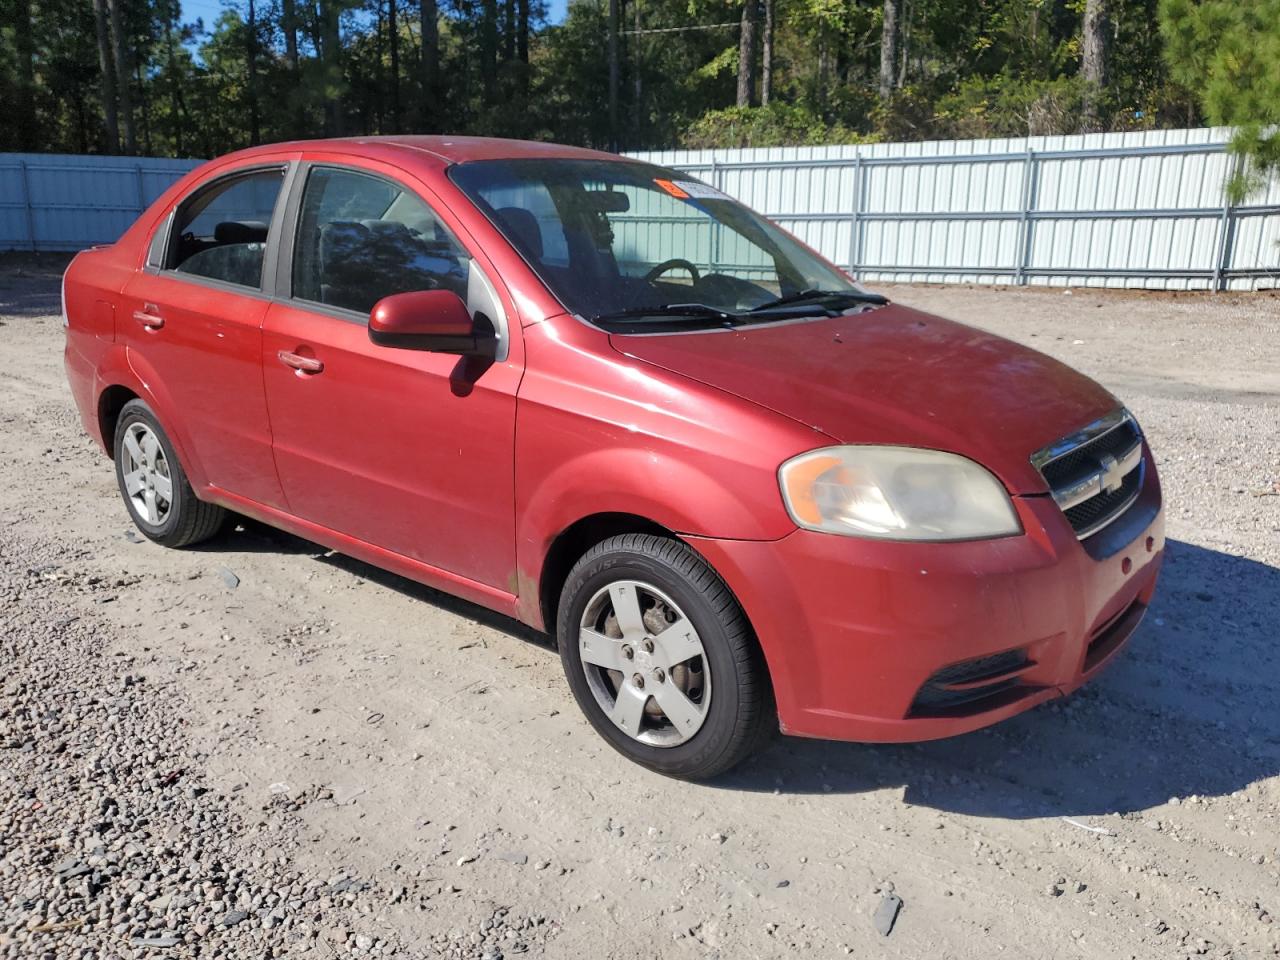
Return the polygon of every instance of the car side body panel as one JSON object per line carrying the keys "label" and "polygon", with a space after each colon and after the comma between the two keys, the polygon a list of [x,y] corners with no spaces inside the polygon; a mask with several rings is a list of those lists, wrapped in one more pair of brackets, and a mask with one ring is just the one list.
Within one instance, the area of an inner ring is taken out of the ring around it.
{"label": "car side body panel", "polygon": [[[450,163],[514,156],[622,159],[575,148],[474,138],[405,137],[324,141],[256,148],[206,163],[171,187],[113,246],[81,253],[66,271],[67,373],[86,430],[101,443],[100,408],[107,390],[119,386],[147,400],[168,432],[198,496],[545,630],[541,603],[549,551],[579,521],[602,514],[627,514],[672,532],[703,556],[739,600],[765,653],[784,731],[802,735],[873,741],[922,740],[974,730],[1074,689],[1111,663],[1151,602],[1165,541],[1160,491],[1151,451],[1130,522],[1111,550],[1089,552],[1051,497],[1029,455],[1117,407],[1109,392],[1054,360],[988,334],[895,306],[823,320],[655,336],[610,335],[569,314],[500,231],[448,178]],[[506,309],[509,355],[495,363],[374,346],[358,317],[335,318],[291,299],[282,251],[269,248],[260,291],[181,279],[145,266],[149,242],[176,204],[202,183],[266,161],[356,166],[397,180],[422,196],[491,278]],[[796,454],[838,443],[905,444],[948,450],[977,460],[1004,483],[1024,530],[1018,536],[955,543],[904,543],[798,530],[781,499],[777,468]],[[918,698],[940,672],[973,659],[1019,656],[1018,682],[977,707],[921,714]],[[277,363],[279,352],[310,353],[326,365],[319,377]],[[150,305],[162,308],[164,327],[135,321]]]}

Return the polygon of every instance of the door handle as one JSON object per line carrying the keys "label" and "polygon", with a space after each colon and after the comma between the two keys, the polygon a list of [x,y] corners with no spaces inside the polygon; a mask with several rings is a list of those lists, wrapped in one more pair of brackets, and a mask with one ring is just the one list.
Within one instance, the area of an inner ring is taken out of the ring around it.
{"label": "door handle", "polygon": [[145,328],[152,330],[157,330],[164,326],[164,321],[163,317],[159,315],[158,307],[154,304],[150,303],[145,303],[142,310],[134,311],[132,315],[134,320],[138,322]]}
{"label": "door handle", "polygon": [[323,371],[324,365],[322,361],[316,358],[303,356],[292,352],[281,350],[277,356],[281,363],[301,373],[310,374],[317,374]]}

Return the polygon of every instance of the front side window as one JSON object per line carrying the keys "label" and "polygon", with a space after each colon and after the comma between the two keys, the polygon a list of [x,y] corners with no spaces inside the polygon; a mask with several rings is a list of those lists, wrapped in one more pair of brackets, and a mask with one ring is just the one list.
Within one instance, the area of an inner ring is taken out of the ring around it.
{"label": "front side window", "polygon": [[344,169],[318,167],[311,170],[303,193],[293,257],[292,290],[293,297],[367,315],[379,299],[396,293],[447,288],[467,300],[470,256],[421,198],[389,180]]}
{"label": "front side window", "polygon": [[687,315],[699,308],[706,314],[738,317],[751,311],[774,310],[774,304],[825,295],[863,303],[881,300],[864,294],[853,282],[759,215],[711,187],[674,172],[638,162],[564,159],[474,161],[451,167],[450,177],[504,234],[568,310],[599,322],[660,308]]}
{"label": "front side window", "polygon": [[284,167],[275,167],[225,178],[200,189],[178,207],[173,224],[165,266],[178,272],[257,289],[261,286],[263,265],[270,223],[283,184]]}

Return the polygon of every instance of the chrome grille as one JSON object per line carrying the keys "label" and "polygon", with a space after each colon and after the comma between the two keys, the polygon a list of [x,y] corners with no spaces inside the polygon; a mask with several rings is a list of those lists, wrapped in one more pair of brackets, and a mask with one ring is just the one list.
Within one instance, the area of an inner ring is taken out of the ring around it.
{"label": "chrome grille", "polygon": [[1137,424],[1127,411],[1119,410],[1033,454],[1031,460],[1049,485],[1052,495],[1080,540],[1099,531],[1116,519],[1135,501],[1141,488],[1143,475],[1142,436]]}

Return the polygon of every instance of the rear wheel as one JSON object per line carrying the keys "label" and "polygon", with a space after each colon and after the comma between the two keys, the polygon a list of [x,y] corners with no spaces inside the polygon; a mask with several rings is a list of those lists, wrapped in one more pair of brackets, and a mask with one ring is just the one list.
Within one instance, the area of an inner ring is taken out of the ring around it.
{"label": "rear wheel", "polygon": [[722,581],[692,549],[677,541],[645,534],[630,534],[609,539],[588,551],[572,569],[561,594],[557,630],[562,663],[575,698],[595,729],[623,755],[660,773],[688,779],[705,779],[726,771],[747,756],[775,723],[767,672],[744,614]]}
{"label": "rear wheel", "polygon": [[221,507],[201,501],[196,497],[179,462],[172,444],[154,414],[144,401],[134,399],[125,404],[118,417],[115,433],[115,464],[119,489],[135,525],[148,538],[165,546],[182,547],[207,539],[217,533],[225,518],[225,512]]}

